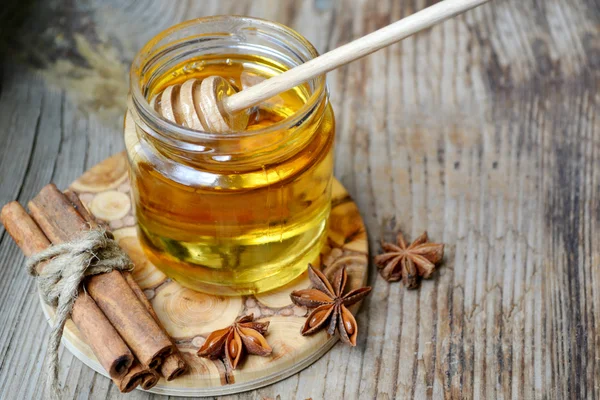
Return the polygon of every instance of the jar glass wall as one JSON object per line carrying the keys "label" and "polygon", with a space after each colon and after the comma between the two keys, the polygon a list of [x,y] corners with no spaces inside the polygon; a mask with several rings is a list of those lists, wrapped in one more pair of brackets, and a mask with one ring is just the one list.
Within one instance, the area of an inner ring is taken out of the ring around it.
{"label": "jar glass wall", "polygon": [[305,271],[309,262],[317,260],[326,236],[327,220],[329,216],[333,165],[334,116],[328,100],[323,76],[269,99],[251,110],[251,122],[245,131],[217,134],[193,130],[163,118],[148,102],[170,85],[179,85],[191,78],[201,79],[213,75],[222,76],[240,90],[316,57],[317,52],[303,37],[287,27],[267,21],[244,17],[223,16],[198,19],[175,26],[150,41],[138,54],[132,66],[130,96],[124,131],[140,240],[149,258],[158,268],[183,285],[199,291],[230,295],[262,292],[284,285]]}

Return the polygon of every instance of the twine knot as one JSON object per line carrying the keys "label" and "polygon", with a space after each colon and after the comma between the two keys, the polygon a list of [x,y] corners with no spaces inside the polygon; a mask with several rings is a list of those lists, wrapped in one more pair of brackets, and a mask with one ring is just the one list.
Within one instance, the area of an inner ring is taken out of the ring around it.
{"label": "twine knot", "polygon": [[[73,305],[79,293],[81,282],[88,276],[110,272],[114,270],[128,271],[133,269],[133,263],[116,242],[112,234],[100,229],[85,231],[80,237],[70,242],[52,246],[30,257],[27,261],[27,269],[30,274],[37,277],[38,284],[42,298],[48,304],[56,307],[56,314],[49,341],[46,360],[48,372],[48,377],[46,383],[47,392],[52,399],[60,399],[60,390],[58,380],[58,370],[59,362],[58,353],[61,339],[66,320],[70,317]],[[47,262],[41,273],[37,273],[37,266],[42,262]]]}

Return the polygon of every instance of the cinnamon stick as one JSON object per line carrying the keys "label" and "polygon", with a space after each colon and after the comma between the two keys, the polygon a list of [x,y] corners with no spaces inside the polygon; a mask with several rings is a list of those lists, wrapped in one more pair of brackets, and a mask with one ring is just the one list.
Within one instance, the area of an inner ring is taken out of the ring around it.
{"label": "cinnamon stick", "polygon": [[145,374],[140,385],[144,390],[148,390],[155,386],[158,382],[160,378],[160,375],[154,370],[149,370],[149,373]]}
{"label": "cinnamon stick", "polygon": [[97,221],[92,215],[84,205],[81,201],[78,195],[74,192],[68,189],[69,190],[64,191],[64,195],[66,196],[73,206],[79,213],[84,220],[89,224],[91,229],[95,229],[99,227],[107,228],[106,224],[102,224]]}
{"label": "cinnamon stick", "polygon": [[113,379],[113,381],[117,386],[122,393],[128,393],[135,389],[137,386],[142,385],[145,380],[149,379],[149,377],[154,377],[155,373],[150,369],[141,365],[139,361],[135,360],[133,365],[130,369],[125,376],[119,379]]}
{"label": "cinnamon stick", "polygon": [[[114,328],[90,296],[81,290],[72,309],[71,318],[79,330],[84,340],[91,348],[99,362],[112,378],[121,378],[127,373],[134,359],[132,353]],[[16,202],[12,202],[3,207],[0,217],[5,228],[26,256],[30,256],[43,250],[50,246],[50,242],[20,204]],[[38,265],[38,272],[42,271],[45,264]]]}
{"label": "cinnamon stick", "polygon": [[[180,376],[186,372],[188,368],[188,366],[176,346],[173,353],[165,358],[159,368],[162,376],[168,381],[170,381]],[[146,308],[149,313],[160,327],[165,331],[164,327],[160,321],[150,302],[147,298],[142,290],[134,279],[132,274],[129,272],[124,272],[123,275],[125,279],[132,289],[140,301]]]}
{"label": "cinnamon stick", "polygon": [[[143,366],[153,369],[159,366],[162,359],[171,353],[174,347],[169,338],[148,313],[118,270],[108,273],[96,275],[89,278],[86,285],[88,292],[130,348],[133,353]],[[68,198],[52,184],[44,187],[40,192],[29,204],[31,215],[49,239],[56,244],[77,238],[80,232],[89,229],[89,225],[72,205]]]}
{"label": "cinnamon stick", "polygon": [[163,362],[159,368],[160,369],[160,373],[167,381],[171,381],[182,375],[187,372],[188,368],[187,364],[184,360],[178,349],[174,353],[165,358]]}
{"label": "cinnamon stick", "polygon": [[[165,358],[159,367],[161,375],[169,382],[187,372],[188,366],[174,343],[174,352]],[[144,306],[148,312],[165,333],[166,331],[160,320],[156,314],[152,305],[145,295],[143,291],[137,283],[130,272],[123,272],[123,276],[139,300]],[[92,229],[98,228],[100,225],[93,215],[85,208],[78,195],[70,190],[66,190],[64,194],[78,211],[85,221],[89,224]]]}

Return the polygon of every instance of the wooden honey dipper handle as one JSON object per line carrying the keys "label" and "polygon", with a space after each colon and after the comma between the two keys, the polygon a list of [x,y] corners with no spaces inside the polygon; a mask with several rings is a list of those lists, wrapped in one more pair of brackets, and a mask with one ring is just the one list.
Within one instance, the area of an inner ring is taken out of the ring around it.
{"label": "wooden honey dipper handle", "polygon": [[278,94],[343,65],[367,55],[454,16],[485,3],[490,0],[444,0],[365,36],[333,50],[285,72],[223,99],[222,106],[223,110],[230,114],[249,108]]}
{"label": "wooden honey dipper handle", "polygon": [[200,82],[192,78],[181,85],[177,84],[169,87],[162,93],[160,103],[156,97],[151,100],[150,105],[166,119],[193,129],[216,133],[227,133],[245,130],[250,116],[247,112],[241,112],[278,94],[345,64],[365,56],[429,27],[484,3],[490,0],[445,0],[358,39],[248,88],[238,92],[225,78],[218,76],[210,76]]}

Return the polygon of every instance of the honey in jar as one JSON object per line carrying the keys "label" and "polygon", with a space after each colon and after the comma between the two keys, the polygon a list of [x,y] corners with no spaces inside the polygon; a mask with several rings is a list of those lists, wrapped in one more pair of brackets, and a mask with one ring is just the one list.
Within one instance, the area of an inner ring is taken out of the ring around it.
{"label": "honey in jar", "polygon": [[140,240],[150,260],[167,275],[187,287],[204,292],[227,295],[263,292],[286,284],[306,270],[308,264],[317,258],[325,240],[330,204],[333,164],[334,116],[328,101],[323,76],[280,94],[248,110],[249,122],[244,130],[217,134],[193,129],[180,116],[161,113],[166,89],[170,99],[177,103],[182,85],[194,78],[198,82],[209,76],[222,76],[238,91],[313,58],[318,54],[307,41],[289,28],[270,22],[250,18],[226,16],[194,20],[174,27],[152,40],[140,51],[132,66],[129,109],[125,119],[125,137]]}

